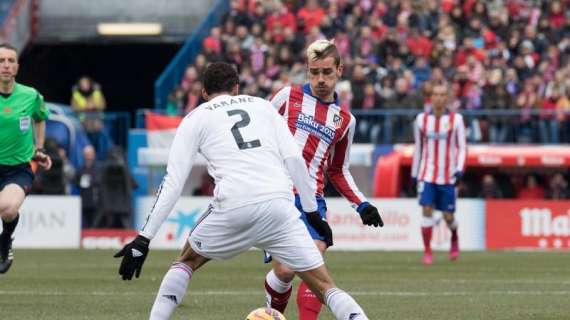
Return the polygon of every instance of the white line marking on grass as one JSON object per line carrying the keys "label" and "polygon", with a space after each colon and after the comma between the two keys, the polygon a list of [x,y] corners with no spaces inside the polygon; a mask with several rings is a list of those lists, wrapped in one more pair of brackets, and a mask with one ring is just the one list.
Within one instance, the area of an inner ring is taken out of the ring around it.
{"label": "white line marking on grass", "polygon": [[519,280],[497,279],[439,279],[435,281],[447,283],[494,283],[517,284],[561,284],[559,285],[566,284],[570,284],[570,281],[552,280],[543,280],[523,279]]}
{"label": "white line marking on grass", "polygon": [[[490,291],[455,291],[433,292],[409,291],[349,291],[350,294],[356,296],[409,296],[413,297],[422,296],[466,296],[503,295],[528,295],[532,296],[539,295],[570,295],[570,291],[540,291],[534,290],[530,291],[520,290],[492,290]],[[0,295],[37,296],[124,296],[147,295],[156,295],[156,292],[127,291],[123,292],[89,291],[42,291],[20,290],[0,290]],[[257,290],[244,291],[218,290],[220,291],[213,290],[209,291],[189,291],[187,295],[202,296],[232,296],[255,295],[260,295],[264,292]]]}

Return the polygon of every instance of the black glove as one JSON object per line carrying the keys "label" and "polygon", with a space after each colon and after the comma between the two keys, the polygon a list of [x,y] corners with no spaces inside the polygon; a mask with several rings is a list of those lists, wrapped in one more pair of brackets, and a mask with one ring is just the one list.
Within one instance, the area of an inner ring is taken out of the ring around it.
{"label": "black glove", "polygon": [[417,185],[418,181],[417,178],[411,178],[411,189],[415,192],[417,192]]}
{"label": "black glove", "polygon": [[455,186],[459,185],[463,178],[463,172],[459,171],[458,171],[454,174],[455,180]]}
{"label": "black glove", "polygon": [[148,254],[149,248],[149,244],[150,240],[140,235],[131,242],[127,244],[118,252],[113,256],[116,258],[123,257],[119,270],[119,274],[121,275],[123,280],[131,280],[136,271],[136,278],[139,278],[142,268],[144,262]]}
{"label": "black glove", "polygon": [[384,223],[376,207],[367,202],[361,203],[357,209],[357,211],[360,215],[364,225],[372,226],[379,227],[377,226],[383,227]]}
{"label": "black glove", "polygon": [[305,213],[308,222],[316,231],[320,236],[324,237],[323,241],[327,244],[327,248],[333,245],[333,240],[332,231],[327,221],[322,218],[319,213],[315,211],[316,212],[311,212]]}

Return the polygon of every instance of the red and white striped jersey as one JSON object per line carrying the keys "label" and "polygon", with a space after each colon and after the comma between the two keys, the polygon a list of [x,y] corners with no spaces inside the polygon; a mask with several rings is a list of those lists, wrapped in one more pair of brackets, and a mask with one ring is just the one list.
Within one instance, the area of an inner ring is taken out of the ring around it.
{"label": "red and white striped jersey", "polygon": [[327,103],[312,95],[308,83],[303,86],[289,86],[279,90],[271,100],[273,105],[285,119],[295,140],[300,147],[308,168],[310,177],[313,181],[317,196],[323,195],[325,169],[331,183],[355,208],[363,202],[367,201],[364,195],[359,191],[349,171],[349,157],[355,129],[356,120],[350,112],[341,109],[338,102]]}
{"label": "red and white striped jersey", "polygon": [[462,115],[454,112],[447,112],[439,117],[427,112],[417,114],[414,124],[414,128],[415,148],[412,166],[412,177],[421,181],[439,184],[455,184],[455,173],[464,171],[466,152],[466,145],[465,128]]}

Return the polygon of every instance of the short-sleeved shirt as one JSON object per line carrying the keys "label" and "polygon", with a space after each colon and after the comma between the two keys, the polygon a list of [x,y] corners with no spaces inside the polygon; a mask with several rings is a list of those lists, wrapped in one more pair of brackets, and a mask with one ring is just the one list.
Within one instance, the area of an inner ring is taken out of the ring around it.
{"label": "short-sleeved shirt", "polygon": [[34,148],[33,121],[47,120],[49,112],[44,103],[43,97],[33,88],[15,83],[13,91],[10,95],[0,95],[0,165],[16,165],[29,162],[33,156]]}

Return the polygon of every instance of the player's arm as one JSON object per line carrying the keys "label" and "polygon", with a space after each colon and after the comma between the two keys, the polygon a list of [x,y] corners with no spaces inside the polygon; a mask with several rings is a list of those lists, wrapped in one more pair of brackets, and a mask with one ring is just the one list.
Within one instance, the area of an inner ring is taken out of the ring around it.
{"label": "player's arm", "polygon": [[332,154],[332,158],[328,167],[327,173],[330,181],[339,193],[345,197],[357,211],[366,225],[383,226],[383,222],[375,206],[369,203],[365,196],[359,191],[349,170],[350,156],[350,151],[354,135],[356,119],[351,116],[350,123],[344,137],[335,144]]}
{"label": "player's arm", "polygon": [[278,111],[280,115],[283,115],[287,106],[287,103],[289,99],[289,95],[291,90],[291,87],[287,86],[279,90],[270,100],[270,101],[274,108]]}
{"label": "player's arm", "polygon": [[49,117],[49,111],[45,105],[44,101],[43,96],[37,93],[34,104],[32,116],[33,122],[33,130],[35,150],[34,153],[33,158],[43,169],[48,170],[51,168],[52,162],[50,157],[45,153],[44,146],[45,140],[46,124],[45,120]]}
{"label": "player's arm", "polygon": [[147,219],[136,238],[115,255],[115,257],[123,257],[119,271],[119,273],[124,280],[131,280],[135,272],[138,279],[144,262],[148,253],[148,248],[150,241],[156,234],[165,220],[172,210],[182,192],[186,180],[189,175],[196,156],[198,151],[201,135],[200,124],[202,123],[200,109],[187,115],[178,128],[170,150],[165,177],[164,177],[158,192],[155,202]]}
{"label": "player's arm", "polygon": [[298,192],[300,199],[302,208],[305,213],[307,220],[320,235],[323,236],[327,246],[333,246],[332,230],[328,224],[317,211],[318,207],[316,201],[315,194],[316,190],[311,183],[311,179],[308,173],[305,161],[302,157],[300,151],[284,121],[275,114],[274,121],[274,126],[276,129],[276,136],[279,143],[279,151],[285,166]]}
{"label": "player's arm", "polygon": [[278,144],[280,154],[292,180],[299,194],[303,211],[308,212],[313,212],[317,210],[317,205],[315,197],[316,190],[311,183],[311,181],[305,162],[297,145],[286,124],[286,122],[275,113],[273,113],[273,123],[276,133],[276,137]]}
{"label": "player's arm", "polygon": [[423,145],[422,136],[418,123],[419,123],[419,115],[415,120],[413,125],[414,127],[414,139],[415,143],[413,157],[411,172],[411,176],[414,182],[417,182],[417,178],[419,173],[419,169],[421,162],[421,157]]}
{"label": "player's arm", "polygon": [[455,174],[456,179],[460,179],[462,178],[465,166],[467,150],[466,136],[465,133],[465,125],[462,116],[458,115],[458,118],[455,125],[456,126],[457,150],[457,165],[456,169]]}

